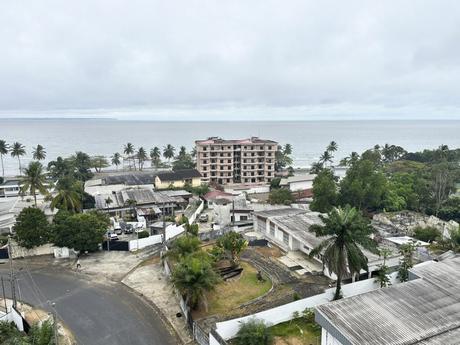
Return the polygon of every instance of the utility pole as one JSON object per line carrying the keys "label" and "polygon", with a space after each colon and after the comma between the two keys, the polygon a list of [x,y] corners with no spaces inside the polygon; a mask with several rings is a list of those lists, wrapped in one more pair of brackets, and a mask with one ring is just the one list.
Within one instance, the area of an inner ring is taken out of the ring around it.
{"label": "utility pole", "polygon": [[3,276],[1,277],[1,281],[3,296],[5,311],[5,313],[9,312],[7,310],[7,305],[6,298],[5,289]]}
{"label": "utility pole", "polygon": [[10,271],[10,276],[11,290],[13,303],[13,307],[16,308],[17,307],[16,292],[16,286],[14,270],[13,266],[12,249],[11,241],[11,237],[9,235],[8,240],[8,252]]}
{"label": "utility pole", "polygon": [[54,345],[59,345],[58,333],[56,309],[55,308],[55,304],[53,301],[51,304],[52,309],[53,325],[54,341]]}

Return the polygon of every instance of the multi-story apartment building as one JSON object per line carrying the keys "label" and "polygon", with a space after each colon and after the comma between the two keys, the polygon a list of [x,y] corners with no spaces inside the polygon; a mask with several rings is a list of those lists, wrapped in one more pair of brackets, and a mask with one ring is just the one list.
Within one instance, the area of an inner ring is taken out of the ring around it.
{"label": "multi-story apartment building", "polygon": [[195,142],[197,155],[197,169],[201,173],[203,182],[210,183],[226,184],[235,183],[268,183],[273,179],[275,170],[275,154],[277,149],[278,143],[274,141],[261,139],[254,137],[248,139],[236,140],[226,140],[216,137],[212,137],[205,140],[199,140]]}

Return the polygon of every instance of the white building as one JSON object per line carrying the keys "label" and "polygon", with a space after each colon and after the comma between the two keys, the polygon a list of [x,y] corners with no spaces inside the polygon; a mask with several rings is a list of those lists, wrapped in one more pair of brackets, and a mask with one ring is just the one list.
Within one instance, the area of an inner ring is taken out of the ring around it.
{"label": "white building", "polygon": [[16,197],[19,195],[20,191],[20,180],[16,179],[11,179],[13,180],[8,180],[1,184],[0,185],[0,197]]}
{"label": "white building", "polygon": [[312,174],[308,174],[306,175],[297,175],[284,178],[281,179],[280,184],[281,187],[288,189],[293,192],[300,191],[311,190],[313,187],[313,182],[316,176],[316,175]]}

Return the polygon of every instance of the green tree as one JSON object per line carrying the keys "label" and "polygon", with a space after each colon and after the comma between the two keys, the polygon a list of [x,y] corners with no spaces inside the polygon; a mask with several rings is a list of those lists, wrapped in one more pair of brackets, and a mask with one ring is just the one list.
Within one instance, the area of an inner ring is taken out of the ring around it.
{"label": "green tree", "polygon": [[383,261],[381,265],[379,265],[378,276],[377,274],[376,280],[379,284],[381,288],[386,287],[391,285],[390,279],[388,275],[389,275],[389,268],[386,264],[386,261],[388,257],[391,253],[391,251],[387,249],[383,249],[379,251],[379,256],[383,258]]}
{"label": "green tree", "polygon": [[57,159],[49,162],[47,168],[49,172],[50,177],[54,179],[55,180],[57,180],[65,176],[71,176],[73,177],[74,168],[71,161],[69,159],[65,159],[59,156]]}
{"label": "green tree", "polygon": [[[131,162],[133,158],[134,150],[134,146],[132,143],[128,142],[124,147],[123,149],[123,153],[125,154],[128,161],[129,167],[130,171],[132,167]],[[134,162],[134,169],[135,167],[135,160]]]}
{"label": "green tree", "polygon": [[155,147],[150,150],[150,155],[151,161],[153,166],[158,167],[160,163],[161,159],[161,153],[159,148],[155,146]]}
{"label": "green tree", "polygon": [[50,320],[46,320],[40,324],[38,323],[34,324],[30,329],[28,335],[29,340],[29,344],[36,345],[55,345],[54,338],[54,328],[52,323]]}
{"label": "green tree", "polygon": [[73,214],[55,224],[54,229],[54,244],[61,247],[67,247],[79,251],[88,251],[90,252],[98,250],[99,246],[102,242],[110,224],[109,217],[105,214],[97,212],[89,212],[87,213]]}
{"label": "green tree", "polygon": [[440,238],[441,237],[441,233],[437,228],[433,227],[422,227],[418,226],[413,229],[414,235],[415,238],[421,241],[428,242],[432,242]]}
{"label": "green tree", "polygon": [[201,241],[197,237],[193,236],[182,236],[173,241],[166,255],[168,257],[176,261],[179,261],[199,251],[200,249]]}
{"label": "green tree", "polygon": [[284,148],[280,145],[279,145],[275,154],[275,169],[276,171],[280,171],[285,168],[293,164],[292,158],[290,156],[292,153],[292,146],[289,144],[285,144]]}
{"label": "green tree", "polygon": [[325,213],[331,211],[333,207],[337,205],[338,194],[336,181],[332,170],[328,169],[324,169],[318,173],[313,182],[313,200],[310,206],[310,210]]}
{"label": "green tree", "polygon": [[91,167],[95,169],[97,173],[98,172],[99,172],[103,171],[101,170],[110,166],[109,162],[104,156],[98,155],[96,156],[91,157],[90,162]]}
{"label": "green tree", "polygon": [[144,163],[147,159],[147,153],[143,147],[140,147],[137,152],[136,155],[137,160],[138,158],[139,170],[142,170],[144,165]]}
{"label": "green tree", "polygon": [[73,168],[73,177],[77,180],[84,182],[92,178],[93,174],[91,171],[91,159],[89,155],[83,152],[78,151],[68,159],[70,163]]}
{"label": "green tree", "polygon": [[273,337],[271,333],[270,329],[263,320],[259,320],[255,318],[252,318],[247,321],[241,323],[237,334],[235,339],[236,345],[271,345],[273,342]]}
{"label": "green tree", "polygon": [[269,195],[269,199],[268,200],[270,204],[279,204],[288,205],[294,202],[294,199],[292,194],[289,190],[281,188],[282,189],[276,189],[271,191]]}
{"label": "green tree", "polygon": [[328,164],[332,164],[333,160],[333,157],[330,151],[326,150],[320,157],[319,161],[321,162],[323,166],[326,166]]}
{"label": "green tree", "polygon": [[334,208],[327,216],[319,215],[324,225],[314,225],[310,227],[309,231],[314,231],[317,237],[327,236],[328,238],[324,240],[309,253],[311,257],[322,254],[323,263],[328,270],[337,276],[336,291],[334,296],[334,300],[341,298],[341,286],[342,280],[348,273],[352,276],[358,274],[362,269],[368,271],[367,260],[360,247],[374,251],[376,247],[374,242],[370,237],[373,231],[367,220],[362,217],[360,211],[347,205],[345,208]]}
{"label": "green tree", "polygon": [[0,140],[0,156],[2,167],[2,177],[4,178],[5,175],[4,170],[4,165],[3,156],[7,154],[8,154],[9,150],[9,145],[4,140]]}
{"label": "green tree", "polygon": [[177,156],[172,165],[172,169],[175,171],[195,168],[195,163],[192,158],[190,154],[186,153],[185,154]]}
{"label": "green tree", "polygon": [[175,153],[175,148],[170,144],[166,144],[168,145],[164,147],[163,152],[163,156],[169,161],[173,158]]}
{"label": "green tree", "polygon": [[247,242],[241,234],[231,231],[230,231],[218,239],[216,243],[216,246],[221,249],[224,258],[228,259],[233,267],[237,267],[239,264],[239,259],[241,254],[247,246]]}
{"label": "green tree", "polygon": [[340,165],[343,166],[351,166],[358,161],[360,157],[358,153],[357,152],[353,152],[350,154],[351,155],[344,158],[340,161]]}
{"label": "green tree", "polygon": [[121,163],[121,157],[120,153],[117,152],[113,154],[111,158],[111,164],[116,166],[116,170],[118,170],[118,167]]}
{"label": "green tree", "polygon": [[400,260],[400,263],[397,276],[398,278],[401,282],[405,282],[409,280],[409,269],[413,267],[413,254],[415,250],[415,245],[412,243],[409,243],[401,245],[400,249],[400,253],[402,257]]}
{"label": "green tree", "polygon": [[382,156],[385,163],[391,163],[398,160],[402,159],[407,153],[402,147],[394,145],[385,144],[381,151]]}
{"label": "green tree", "polygon": [[371,161],[361,159],[351,166],[347,171],[346,175],[340,183],[339,201],[342,206],[348,204],[362,210],[366,209],[373,210],[378,210],[383,209],[384,203],[384,199],[387,186],[387,181],[385,175],[377,169],[376,165]]}
{"label": "green tree", "polygon": [[37,198],[36,193],[38,192],[45,196],[48,195],[48,189],[46,183],[46,175],[44,171],[43,167],[41,163],[37,161],[32,161],[24,171],[24,177],[21,178],[21,192],[23,193],[27,192],[33,196],[35,206],[37,206]]}
{"label": "green tree", "polygon": [[327,147],[326,150],[327,151],[331,153],[333,153],[337,151],[338,149],[338,145],[335,141],[331,141]]}
{"label": "green tree", "polygon": [[215,272],[212,267],[209,258],[207,261],[203,255],[198,255],[196,254],[188,256],[180,261],[175,267],[172,273],[171,281],[174,286],[185,298],[186,303],[193,309],[196,309],[201,301],[204,305],[207,310],[206,296],[206,292],[212,291],[220,280],[219,276]]}
{"label": "green tree", "polygon": [[452,220],[457,221],[455,222],[460,223],[460,197],[456,196],[458,197],[451,197],[444,202],[441,207],[438,211],[438,217],[442,219],[447,221]]}
{"label": "green tree", "polygon": [[80,181],[75,181],[72,177],[66,176],[58,181],[55,188],[56,194],[53,198],[50,205],[52,209],[56,208],[73,212],[79,212],[82,207],[82,185]]}
{"label": "green tree", "polygon": [[43,160],[46,158],[46,152],[43,146],[39,144],[33,149],[33,159],[38,161]]}
{"label": "green tree", "polygon": [[34,207],[29,207],[23,209],[16,218],[16,222],[13,229],[16,234],[16,239],[20,245],[28,249],[48,243],[51,238],[51,231],[50,226],[43,211]]}
{"label": "green tree", "polygon": [[19,172],[21,176],[22,171],[20,157],[24,156],[26,153],[25,148],[22,144],[18,142],[14,142],[10,150],[11,155],[12,157],[16,157],[18,160]]}

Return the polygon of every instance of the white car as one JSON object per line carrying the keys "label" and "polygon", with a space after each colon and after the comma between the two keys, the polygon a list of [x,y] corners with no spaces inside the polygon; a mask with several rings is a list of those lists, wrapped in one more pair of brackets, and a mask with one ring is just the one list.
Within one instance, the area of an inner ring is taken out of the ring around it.
{"label": "white car", "polygon": [[111,240],[118,240],[118,235],[115,233],[111,233],[110,231],[107,235],[108,239]]}

